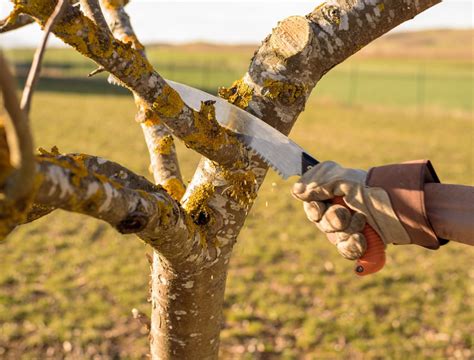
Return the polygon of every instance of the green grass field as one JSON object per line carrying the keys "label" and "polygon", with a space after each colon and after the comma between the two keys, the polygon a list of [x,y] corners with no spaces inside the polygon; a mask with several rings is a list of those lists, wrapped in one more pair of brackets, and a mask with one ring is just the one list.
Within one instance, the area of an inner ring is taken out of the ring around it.
{"label": "green grass field", "polygon": [[[339,257],[336,250],[307,221],[300,206],[289,194],[292,181],[284,182],[272,172],[268,177],[236,245],[228,280],[221,352],[224,359],[472,359],[474,324],[473,249],[453,243],[435,252],[412,246],[389,247],[387,267],[377,275],[361,279],[352,274],[352,263]],[[21,227],[0,244],[0,358],[15,359],[71,358],[82,359],[144,358],[147,351],[147,336],[129,311],[135,307],[148,314],[147,292],[149,275],[146,255],[151,250],[133,236],[121,236],[104,223],[83,216],[58,211],[34,223]],[[366,168],[374,165],[420,158],[431,158],[442,181],[474,185],[474,171],[472,101],[472,60],[360,57],[350,60],[324,79],[314,93],[291,136],[320,159],[333,159],[348,166]],[[46,148],[57,145],[62,152],[86,152],[114,160],[147,176],[148,158],[141,132],[134,120],[133,98],[121,94],[103,95],[109,88],[97,82],[89,84],[50,79],[36,94],[33,105],[32,122],[36,144]],[[251,54],[249,49],[216,49],[212,52],[187,48],[162,47],[152,51],[151,56],[157,64],[173,64],[176,79],[207,88],[226,85],[242,75]],[[50,52],[48,61],[64,64],[62,76],[81,76],[94,68],[64,49]],[[403,80],[422,67],[426,78],[423,107],[406,94],[417,93],[416,87],[405,88]],[[227,61],[233,72],[215,73],[208,78],[193,69],[206,55],[216,63]],[[191,178],[198,156],[180,144],[179,153],[186,180]],[[352,73],[357,68],[359,76],[356,95],[352,100],[344,79]],[[7,54],[18,62],[27,60],[31,53],[17,51]],[[389,73],[393,83],[378,75]],[[76,91],[64,91],[61,86],[69,86]]]}

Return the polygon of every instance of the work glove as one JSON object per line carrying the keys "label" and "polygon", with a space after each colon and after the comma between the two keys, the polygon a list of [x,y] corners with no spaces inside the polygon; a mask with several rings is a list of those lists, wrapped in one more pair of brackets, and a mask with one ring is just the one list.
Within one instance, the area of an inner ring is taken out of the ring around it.
{"label": "work glove", "polygon": [[[293,186],[292,195],[303,202],[304,210],[309,220],[315,224],[320,230],[326,234],[330,242],[335,245],[342,256],[350,260],[355,260],[362,257],[367,247],[366,240],[362,232],[366,222],[370,224],[386,245],[390,243],[409,244],[410,240],[408,234],[394,212],[387,192],[381,188],[366,186],[367,171],[344,168],[334,162],[328,161],[319,164],[306,172],[300,180]],[[340,196],[352,211],[342,205],[332,204],[330,200]]]}

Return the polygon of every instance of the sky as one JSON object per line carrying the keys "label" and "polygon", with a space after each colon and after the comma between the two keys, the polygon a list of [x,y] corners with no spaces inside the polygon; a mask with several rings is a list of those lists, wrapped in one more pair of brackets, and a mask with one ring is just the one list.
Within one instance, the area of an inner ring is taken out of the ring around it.
{"label": "sky", "polygon": [[[164,43],[180,43],[200,41],[219,43],[257,43],[263,40],[271,31],[278,21],[292,15],[303,15],[312,11],[322,0],[289,0],[285,1],[271,0],[217,0],[211,1],[189,0],[132,0],[127,8],[136,32],[140,40],[145,43],[159,42]],[[473,0],[445,0],[437,5],[398,27],[395,31],[404,31],[441,28],[474,28]],[[41,32],[38,26],[36,24],[5,34],[0,34],[0,47],[19,47],[36,46],[41,38]],[[0,17],[5,17],[11,8],[11,3],[1,0],[0,5]],[[52,39],[50,45],[56,46],[61,45],[60,40]]]}

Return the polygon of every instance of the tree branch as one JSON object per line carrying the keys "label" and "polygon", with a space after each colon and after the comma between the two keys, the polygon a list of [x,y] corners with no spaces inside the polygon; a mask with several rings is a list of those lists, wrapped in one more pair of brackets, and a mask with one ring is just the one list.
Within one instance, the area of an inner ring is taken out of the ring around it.
{"label": "tree branch", "polygon": [[4,116],[4,122],[5,134],[8,147],[10,165],[16,170],[9,175],[5,183],[1,184],[5,195],[10,201],[16,202],[25,198],[31,191],[33,184],[32,180],[34,172],[33,149],[33,142],[29,127],[29,122],[26,114],[20,108],[16,94],[16,84],[8,65],[0,51],[0,88],[3,98],[3,102],[6,110],[9,116]]}
{"label": "tree branch", "polygon": [[98,27],[107,32],[111,35],[109,28],[106,21],[104,17],[98,0],[80,0],[81,8],[86,16],[93,20]]}
{"label": "tree branch", "polygon": [[42,41],[35,53],[33,60],[26,82],[20,104],[21,109],[28,115],[30,111],[32,98],[37,81],[41,71],[41,66],[46,47],[51,30],[64,11],[67,0],[59,0],[55,9],[48,20],[46,24]]}
{"label": "tree branch", "polygon": [[[242,79],[235,82],[230,89],[222,89],[219,94],[232,103],[255,115],[285,134],[289,133],[316,84],[329,70],[349,57],[366,45],[401,23],[410,19],[430,7],[440,2],[440,0],[340,0],[323,3],[305,17],[293,16],[282,21],[264,41],[254,56],[247,72]],[[207,160],[203,159],[183,199],[185,207],[189,198],[193,197],[194,189],[198,189],[205,184],[212,184],[215,191],[208,201],[209,206],[219,219],[233,219],[232,224],[219,228],[221,222],[216,222],[214,230],[217,238],[221,244],[229,244],[228,249],[222,248],[222,256],[230,256],[229,252],[235,242],[258,190],[263,181],[269,167],[255,155],[248,154],[246,161],[247,166],[239,171],[230,171]]]}
{"label": "tree branch", "polygon": [[[90,58],[121,81],[124,85],[135,93],[147,105],[172,132],[176,136],[181,139],[190,147],[216,162],[232,166],[239,160],[242,150],[242,146],[233,133],[221,127],[215,119],[215,114],[212,110],[212,105],[208,105],[197,111],[186,105],[179,96],[152,67],[140,50],[131,48],[131,46],[111,37],[91,20],[74,7],[69,6],[64,16],[53,29],[55,35],[84,55]],[[22,13],[32,16],[42,25],[54,9],[55,0],[14,0],[15,4]]]}
{"label": "tree branch", "polygon": [[80,213],[106,221],[118,231],[127,234],[134,233],[153,247],[160,250],[162,245],[166,247],[165,241],[178,233],[187,233],[186,220],[186,215],[177,202],[172,199],[162,188],[151,183],[147,180],[116,164],[103,159],[81,154],[63,155],[56,153],[44,153],[37,157],[37,173],[35,180],[38,190],[35,195],[34,202],[37,209],[43,209],[45,214],[54,209],[60,209]]}
{"label": "tree branch", "polygon": [[[161,190],[161,188],[155,185],[142,176],[136,174],[124,167],[116,163],[99,157],[82,154],[65,154],[66,157],[83,161],[84,166],[90,173],[97,174],[102,178],[106,178],[113,182],[118,184],[123,187],[134,190],[144,191],[148,193],[153,193]],[[25,220],[23,223],[28,223],[36,220],[48,214],[57,209],[57,208],[36,203],[34,203]],[[40,153],[47,157],[61,156],[61,155],[56,148],[51,149],[51,153],[45,150],[40,148]]]}
{"label": "tree branch", "polygon": [[[135,95],[135,102],[138,109],[136,119],[141,125],[150,156],[151,164],[151,169],[156,183],[162,185],[174,199],[179,201],[183,195],[185,189],[180,170],[173,138],[169,131],[159,120],[150,108],[140,98]],[[139,41],[135,34],[129,17],[122,4],[107,0],[102,0],[109,21],[109,25],[112,30],[115,37],[125,43],[131,43],[134,49],[140,50],[146,58],[144,47]]]}
{"label": "tree branch", "polygon": [[0,33],[4,33],[15,30],[30,24],[34,23],[34,19],[28,15],[15,13],[15,9],[8,17],[2,20],[0,20]]}

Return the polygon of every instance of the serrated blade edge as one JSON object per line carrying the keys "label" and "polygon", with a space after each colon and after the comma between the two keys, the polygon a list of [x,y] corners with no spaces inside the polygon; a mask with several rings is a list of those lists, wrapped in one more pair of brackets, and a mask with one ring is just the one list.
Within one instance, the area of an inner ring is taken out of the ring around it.
{"label": "serrated blade edge", "polygon": [[197,110],[199,109],[202,101],[211,100],[215,101],[216,118],[221,125],[236,133],[239,140],[249,148],[255,151],[258,156],[265,162],[274,169],[285,179],[296,174],[300,176],[310,167],[318,164],[318,161],[312,157],[302,148],[286,136],[257,117],[229,103],[225,100],[202,91],[183,84],[168,80],[166,80],[170,86],[174,88],[180,95],[186,104]]}

